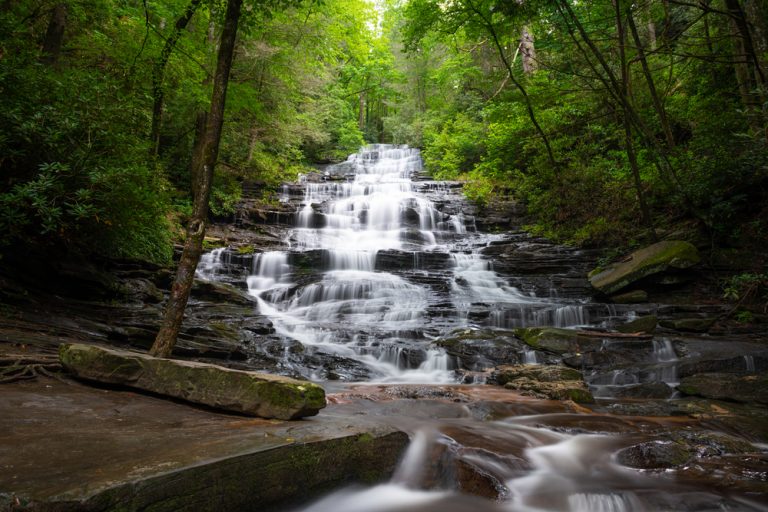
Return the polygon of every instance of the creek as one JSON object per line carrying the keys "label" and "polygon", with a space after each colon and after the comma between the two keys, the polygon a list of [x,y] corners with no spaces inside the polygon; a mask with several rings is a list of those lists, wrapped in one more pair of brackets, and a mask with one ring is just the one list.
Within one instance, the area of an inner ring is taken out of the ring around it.
{"label": "creek", "polygon": [[[584,375],[599,404],[590,408],[524,397],[502,388],[483,384],[496,364],[560,364],[564,355],[534,349],[509,337],[513,328],[542,326],[602,330],[648,312],[649,306],[630,307],[595,302],[586,287],[576,284],[587,256],[519,233],[488,233],[478,229],[456,183],[425,180],[419,150],[402,146],[373,145],[283,191],[282,202],[296,206],[280,247],[252,255],[221,248],[204,255],[198,273],[201,278],[244,286],[255,301],[258,313],[270,321],[274,331],[263,344],[251,344],[252,361],[271,357],[275,371],[321,382],[329,392],[329,414],[367,414],[410,433],[412,442],[391,482],[373,487],[344,489],[307,506],[306,512],[409,511],[543,511],[766,510],[766,446],[754,443],[758,438],[727,423],[685,417],[674,389],[679,381],[677,346],[697,347],[697,340],[675,340],[663,337],[636,343],[629,351],[626,342],[595,339],[605,362],[587,370]],[[515,250],[522,254],[558,254],[559,260],[572,261],[573,275],[547,276],[547,262],[531,279],[515,272],[514,261],[536,266],[525,257],[508,263]],[[649,383],[670,392],[649,408],[640,400],[622,406],[621,393]],[[472,351],[458,351],[447,340],[459,337],[482,341]],[[746,371],[754,371],[762,356],[738,356]]]}

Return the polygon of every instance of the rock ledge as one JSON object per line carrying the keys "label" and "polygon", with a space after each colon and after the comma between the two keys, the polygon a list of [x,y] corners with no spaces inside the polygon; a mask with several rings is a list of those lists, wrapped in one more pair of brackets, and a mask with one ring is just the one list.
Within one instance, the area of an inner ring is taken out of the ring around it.
{"label": "rock ledge", "polygon": [[65,344],[60,347],[59,356],[64,367],[78,377],[103,383],[123,385],[227,411],[265,418],[294,419],[316,415],[326,404],[324,390],[318,385],[281,376],[235,370],[198,362],[155,358],[147,354],[83,344]]}

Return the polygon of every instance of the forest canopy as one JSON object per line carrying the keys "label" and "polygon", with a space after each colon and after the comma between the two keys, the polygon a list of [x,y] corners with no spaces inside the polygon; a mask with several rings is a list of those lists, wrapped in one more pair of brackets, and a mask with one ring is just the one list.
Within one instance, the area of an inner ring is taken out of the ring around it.
{"label": "forest canopy", "polygon": [[[437,179],[464,179],[466,195],[484,205],[498,197],[510,195],[527,206],[533,231],[573,243],[629,245],[654,239],[681,224],[701,227],[713,243],[765,245],[768,190],[768,67],[768,3],[764,0],[710,0],[696,3],[674,0],[572,2],[568,0],[509,2],[490,0],[326,0],[276,1],[245,1],[227,95],[226,114],[210,207],[212,216],[225,217],[233,212],[245,182],[257,183],[268,199],[277,186],[320,163],[340,161],[366,142],[406,143],[421,148],[426,168]],[[208,103],[225,2],[206,0],[71,0],[4,0],[0,10],[0,249],[19,243],[56,245],[109,256],[169,261],[179,225],[190,215],[192,179],[189,169],[198,116]]]}

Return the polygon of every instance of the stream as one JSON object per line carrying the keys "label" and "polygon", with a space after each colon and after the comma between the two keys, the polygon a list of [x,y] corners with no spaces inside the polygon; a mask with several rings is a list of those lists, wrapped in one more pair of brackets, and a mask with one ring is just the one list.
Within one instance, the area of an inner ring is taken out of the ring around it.
{"label": "stream", "polygon": [[[562,362],[562,357],[521,344],[508,344],[502,357],[494,344],[465,357],[448,349],[447,338],[485,333],[507,333],[513,328],[542,326],[605,330],[647,311],[633,307],[596,303],[587,293],[573,292],[494,270],[493,250],[510,241],[510,234],[482,233],[464,209],[459,185],[424,179],[419,150],[403,146],[371,145],[297,187],[286,187],[282,200],[297,206],[280,248],[250,255],[219,248],[203,256],[197,276],[246,287],[258,310],[274,327],[270,344],[252,347],[254,360],[270,351],[279,372],[323,383],[331,405],[322,414],[364,414],[411,434],[411,443],[391,481],[377,486],[342,489],[302,509],[307,512],[506,511],[767,511],[768,455],[748,429],[683,414],[677,394],[680,342],[659,336],[633,347],[633,365],[615,368],[610,362],[584,375],[599,403],[590,409],[567,403],[525,397],[497,386],[483,385],[495,364],[549,364]],[[650,384],[670,391],[649,410],[642,401],[621,401],[624,390]],[[596,353],[612,354],[627,350],[625,344],[600,340]],[[748,354],[739,364],[754,372],[755,360]],[[579,259],[578,250],[564,256]],[[521,246],[535,242],[522,237]]]}

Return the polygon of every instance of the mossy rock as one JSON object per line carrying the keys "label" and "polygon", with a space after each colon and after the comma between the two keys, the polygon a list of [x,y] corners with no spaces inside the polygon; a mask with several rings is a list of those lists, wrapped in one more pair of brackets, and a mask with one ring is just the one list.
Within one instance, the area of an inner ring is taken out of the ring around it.
{"label": "mossy rock", "polygon": [[535,349],[560,355],[568,353],[575,353],[595,350],[599,350],[602,342],[599,338],[595,337],[580,335],[578,331],[569,329],[549,327],[537,327],[533,328],[519,328],[514,330],[514,334],[529,346]]}
{"label": "mossy rock", "polygon": [[653,334],[656,329],[658,320],[655,315],[649,315],[640,317],[632,321],[616,327],[616,330],[622,333],[635,333],[639,332]]}
{"label": "mossy rock", "polygon": [[614,263],[599,272],[592,272],[589,276],[590,284],[597,290],[605,294],[611,295],[648,276],[662,272],[669,269],[685,269],[697,264],[701,259],[697,249],[690,242],[680,241],[662,241],[634,252],[620,262]]}
{"label": "mossy rock", "polygon": [[513,365],[499,367],[491,376],[490,381],[502,385],[507,389],[521,391],[525,394],[545,399],[562,400],[570,400],[581,403],[594,403],[594,398],[584,383],[581,372],[568,367],[553,365]]}
{"label": "mossy rock", "polygon": [[156,358],[147,354],[80,344],[62,344],[59,354],[62,365],[70,372],[81,378],[107,384],[118,384],[227,411],[266,418],[293,419],[315,415],[326,405],[324,389],[315,384],[282,376],[235,370],[198,362]]}
{"label": "mossy rock", "polygon": [[581,372],[569,367],[554,365],[511,365],[509,366],[500,366],[492,373],[492,380],[501,385],[520,378],[528,378],[539,382],[582,381],[583,377]]}

